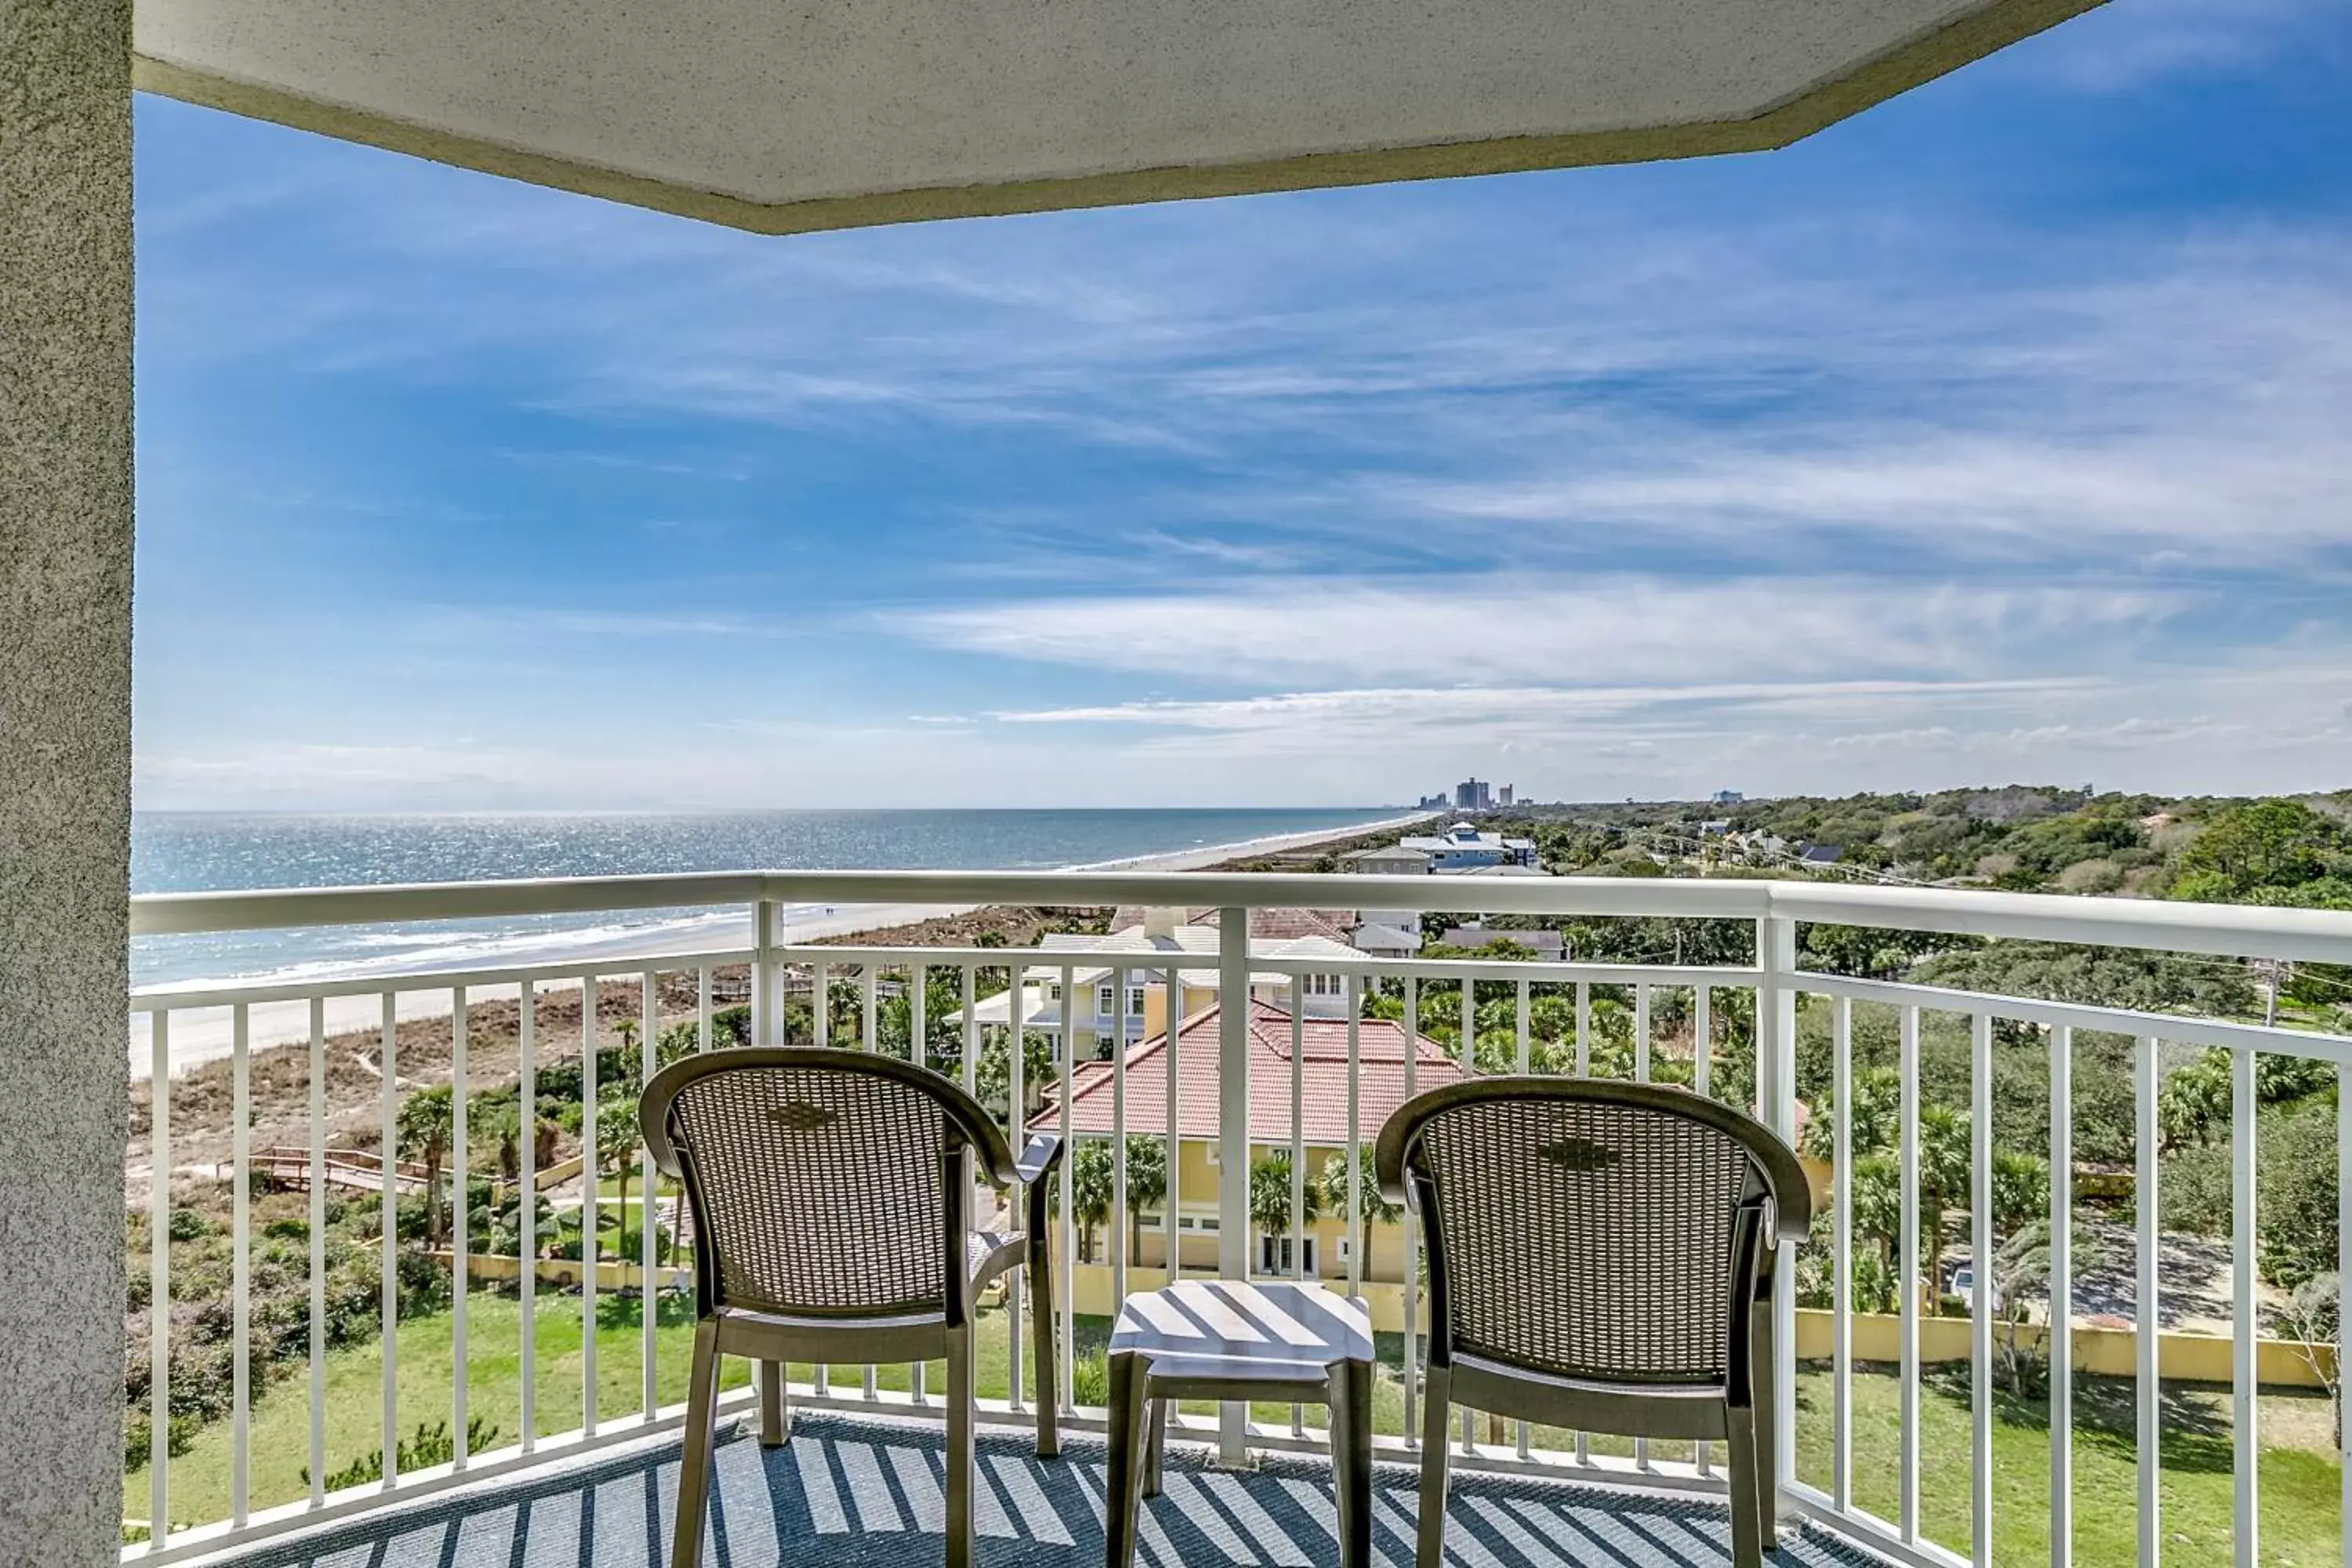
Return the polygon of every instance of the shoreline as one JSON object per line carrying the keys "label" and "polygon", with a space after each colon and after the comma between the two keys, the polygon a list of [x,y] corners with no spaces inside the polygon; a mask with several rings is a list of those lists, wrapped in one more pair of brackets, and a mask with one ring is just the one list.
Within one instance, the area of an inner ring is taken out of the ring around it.
{"label": "shoreline", "polygon": [[[394,992],[397,1022],[447,1018],[455,1009],[450,991],[429,984],[434,973],[485,967],[522,967],[578,962],[623,965],[630,959],[745,947],[751,941],[749,916],[730,912],[708,917],[708,942],[699,935],[682,938],[675,924],[660,938],[627,933],[566,946],[554,939],[547,952],[518,963],[446,964],[442,970],[386,968],[383,978],[419,987]],[[1066,872],[1150,869],[1179,872],[1201,869],[1234,859],[1339,843],[1425,821],[1431,813],[1416,813],[1329,827],[1055,868]],[[896,905],[805,906],[817,912],[785,923],[784,937],[793,943],[838,940],[868,931],[967,914],[982,905]],[[175,1010],[170,1017],[166,1071],[176,1078],[194,1067],[229,1057],[234,1049],[233,1011],[225,1006]],[[248,1006],[248,1049],[256,1050],[305,1042],[311,1035],[309,1000],[255,1003]],[[329,1037],[382,1027],[382,993],[323,998],[323,1034]],[[152,1078],[152,1012],[132,1009],[127,1016],[130,1072],[134,1083]],[[469,987],[467,1006],[520,1000],[519,984]],[[268,983],[266,977],[171,982],[174,992]],[[541,995],[577,994],[579,981],[558,978],[538,984]],[[367,977],[369,966],[355,964],[310,973],[308,978]]]}

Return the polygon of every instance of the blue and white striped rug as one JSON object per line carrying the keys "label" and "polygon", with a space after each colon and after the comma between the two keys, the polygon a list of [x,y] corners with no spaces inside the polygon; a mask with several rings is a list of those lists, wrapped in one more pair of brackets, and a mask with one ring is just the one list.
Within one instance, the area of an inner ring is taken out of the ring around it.
{"label": "blue and white striped rug", "polygon": [[[723,1431],[713,1474],[717,1505],[704,1545],[704,1568],[782,1568],[830,1564],[922,1568],[940,1560],[943,1510],[940,1442],[919,1427],[797,1415],[793,1442],[774,1451]],[[667,1568],[678,1456],[674,1443],[521,1482],[446,1496],[292,1542],[264,1546],[236,1560],[237,1568]],[[1570,1484],[1456,1473],[1449,1512],[1449,1563],[1462,1568],[1717,1568],[1729,1563],[1727,1516],[1720,1505]],[[1171,1447],[1161,1497],[1148,1505],[1139,1541],[1139,1568],[1200,1568],[1210,1563],[1297,1568],[1337,1563],[1329,1467],[1304,1458],[1275,1457],[1248,1475],[1204,1468],[1202,1450]],[[1071,1438],[1061,1460],[1039,1461],[1017,1435],[987,1434],[980,1440],[977,1561],[987,1568],[1097,1568],[1103,1559],[1104,1456],[1099,1442]],[[1416,1500],[1412,1470],[1383,1465],[1377,1473],[1375,1548],[1383,1568],[1412,1568]],[[1811,1530],[1787,1537],[1772,1561],[1781,1568],[1877,1567],[1878,1561]]]}

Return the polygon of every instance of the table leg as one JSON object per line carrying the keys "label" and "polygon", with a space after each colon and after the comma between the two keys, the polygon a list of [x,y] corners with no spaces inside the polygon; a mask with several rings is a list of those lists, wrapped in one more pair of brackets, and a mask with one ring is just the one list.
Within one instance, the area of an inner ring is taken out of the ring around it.
{"label": "table leg", "polygon": [[1369,1568],[1372,1559],[1372,1370],[1370,1363],[1349,1359],[1332,1368],[1330,1374],[1330,1432],[1333,1449],[1335,1500],[1342,1568]]}
{"label": "table leg", "polygon": [[1113,1354],[1108,1360],[1108,1447],[1105,1508],[1106,1568],[1130,1568],[1134,1561],[1139,1498],[1138,1449],[1143,1436],[1144,1396],[1148,1374],[1139,1357],[1131,1353]]}
{"label": "table leg", "polygon": [[1150,1415],[1141,1464],[1141,1496],[1148,1498],[1160,1496],[1167,1429],[1172,1400],[1165,1397],[1150,1400]]}

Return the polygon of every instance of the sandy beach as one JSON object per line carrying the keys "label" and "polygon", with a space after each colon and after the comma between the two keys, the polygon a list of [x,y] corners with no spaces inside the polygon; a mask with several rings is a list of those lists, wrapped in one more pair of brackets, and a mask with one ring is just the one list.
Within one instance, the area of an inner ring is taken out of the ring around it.
{"label": "sandy beach", "polygon": [[[715,913],[686,932],[675,929],[596,940],[534,954],[524,963],[488,963],[462,967],[484,968],[595,963],[607,977],[627,973],[630,959],[741,950],[751,942],[748,913]],[[1065,868],[1068,870],[1196,870],[1242,858],[1345,842],[1423,821],[1426,814],[1416,813],[1335,829],[1322,829]],[[971,913],[971,906],[860,905],[812,908],[786,922],[784,936],[791,943],[831,941]],[[174,1009],[168,1017],[168,1070],[176,1076],[198,1065],[228,1058],[234,1047],[234,1009],[225,1006]],[[248,1046],[256,1049],[306,1041],[310,1035],[310,1001],[296,999],[257,1002],[248,1006]],[[416,971],[399,973],[394,999],[396,1019],[404,1023],[447,1018],[453,1011],[453,993]],[[380,992],[323,998],[323,1033],[329,1037],[382,1029],[383,1004]],[[133,1079],[149,1078],[154,1060],[152,1013],[134,1010],[128,1018],[128,1055]],[[511,984],[468,990],[469,1012],[487,1004],[516,1004],[520,987]],[[576,978],[540,983],[541,994],[577,997],[579,984]],[[205,988],[199,984],[171,986],[175,993]],[[255,982],[222,982],[224,988]]]}

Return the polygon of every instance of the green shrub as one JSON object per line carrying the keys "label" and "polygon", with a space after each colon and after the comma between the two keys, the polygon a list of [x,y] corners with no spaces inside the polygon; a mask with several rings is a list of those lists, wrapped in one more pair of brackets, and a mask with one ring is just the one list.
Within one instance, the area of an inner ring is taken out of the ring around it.
{"label": "green shrub", "polygon": [[[445,1419],[427,1425],[420,1422],[413,1437],[400,1439],[395,1449],[398,1468],[403,1474],[450,1463],[455,1457],[454,1443]],[[370,1454],[326,1475],[322,1489],[332,1493],[383,1479],[383,1453],[380,1447]],[[468,1422],[467,1452],[469,1456],[486,1451],[495,1445],[499,1435],[498,1427],[487,1425],[482,1417],[475,1416]],[[301,1482],[307,1486],[310,1477],[307,1465],[301,1470]]]}

